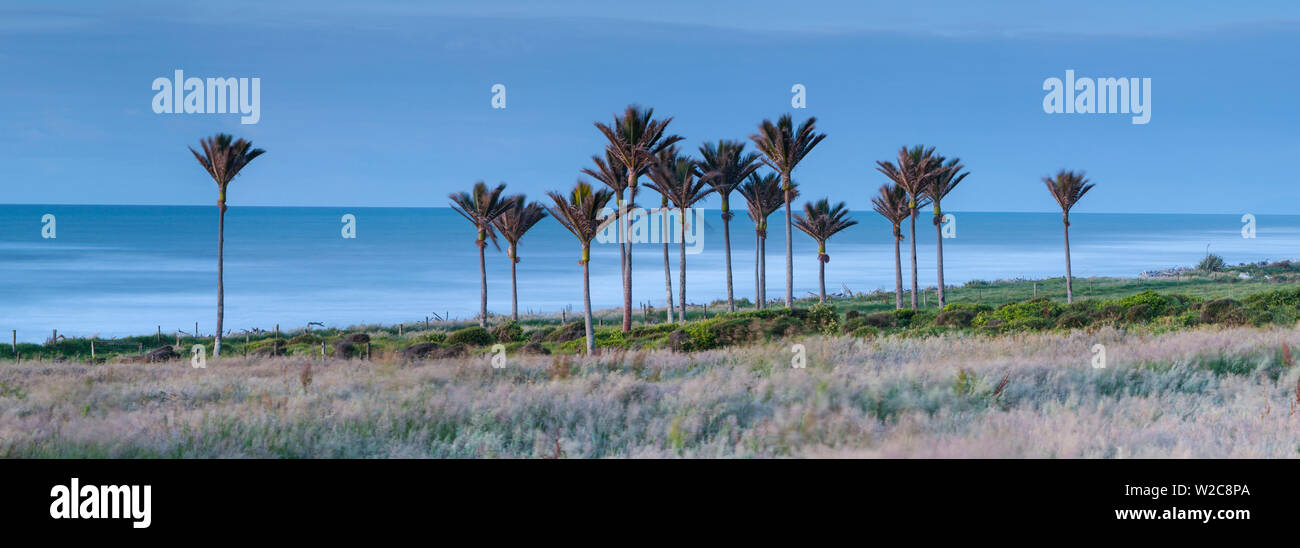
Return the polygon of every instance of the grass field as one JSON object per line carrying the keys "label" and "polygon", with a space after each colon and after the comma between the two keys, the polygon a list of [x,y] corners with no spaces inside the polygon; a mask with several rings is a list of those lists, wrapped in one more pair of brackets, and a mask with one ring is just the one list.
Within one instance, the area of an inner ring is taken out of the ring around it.
{"label": "grass field", "polygon": [[[293,358],[226,359],[197,370],[184,361],[162,364],[0,363],[0,457],[807,457],[1294,457],[1300,454],[1300,420],[1296,408],[1300,377],[1290,350],[1300,344],[1300,332],[1292,328],[1207,328],[1151,335],[1111,329],[988,336],[975,334],[919,338],[887,336],[868,341],[846,337],[805,337],[806,368],[792,368],[792,340],[687,354],[664,350],[606,353],[596,357],[549,356],[515,357],[496,370],[487,357],[404,362]],[[1092,367],[1095,344],[1105,345],[1106,368]]]}

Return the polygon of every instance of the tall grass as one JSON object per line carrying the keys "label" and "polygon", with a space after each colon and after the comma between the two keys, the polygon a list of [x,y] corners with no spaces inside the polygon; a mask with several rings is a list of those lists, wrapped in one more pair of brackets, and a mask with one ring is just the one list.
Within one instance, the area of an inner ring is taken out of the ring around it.
{"label": "tall grass", "polygon": [[[1266,410],[1292,407],[1300,377],[1288,350],[1300,341],[1300,330],[1277,328],[1198,329],[1151,336],[1107,328],[1094,333],[1029,333],[998,336],[884,337],[867,342],[841,337],[804,339],[808,368],[792,369],[788,341],[687,354],[664,351],[609,351],[599,356],[512,356],[505,369],[492,369],[489,356],[423,362],[322,360],[290,357],[210,360],[206,369],[193,369],[186,361],[164,364],[0,362],[0,456],[11,457],[804,457],[1294,457],[1300,449],[1300,416]],[[1093,344],[1106,345],[1107,368],[1091,367]]]}

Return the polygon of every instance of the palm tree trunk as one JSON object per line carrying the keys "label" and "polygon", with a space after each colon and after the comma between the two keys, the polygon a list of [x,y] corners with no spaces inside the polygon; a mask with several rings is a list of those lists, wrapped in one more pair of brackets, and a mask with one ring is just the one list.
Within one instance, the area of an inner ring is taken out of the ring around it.
{"label": "palm tree trunk", "polygon": [[[822,259],[824,251],[819,254],[819,296],[821,304],[825,304],[826,300],[825,279],[825,267],[826,261]],[[824,248],[825,243],[819,243],[819,247]]]}
{"label": "palm tree trunk", "polygon": [[[587,354],[591,356],[594,352],[594,343],[593,326],[590,293],[589,270],[589,260],[584,260],[583,263],[584,322],[586,342]],[[584,247],[584,258],[589,255],[588,248]]]}
{"label": "palm tree trunk", "polygon": [[[632,285],[631,268],[631,242],[627,235],[627,225],[624,213],[626,207],[623,200],[623,192],[619,190],[618,196],[620,235],[620,258],[622,265],[623,291],[623,316],[622,329],[624,333],[630,332],[631,327]],[[635,175],[629,175],[629,189],[635,185]]]}
{"label": "palm tree trunk", "polygon": [[910,236],[911,258],[911,308],[915,311],[918,307],[918,299],[917,295],[918,291],[917,256],[916,241],[916,222],[917,210],[911,207],[910,222]]}
{"label": "palm tree trunk", "polygon": [[730,238],[729,233],[729,223],[731,216],[727,196],[722,196],[722,216],[724,224],[724,249],[728,307],[728,312],[735,312],[735,303],[734,299],[732,271]]}
{"label": "palm tree trunk", "polygon": [[1067,215],[1064,221],[1064,237],[1066,268],[1066,280],[1067,304],[1072,303],[1072,281],[1071,262],[1068,231],[1069,224]]}
{"label": "palm tree trunk", "polygon": [[660,209],[663,212],[661,226],[663,246],[667,315],[667,323],[674,323],[674,301],[671,280],[671,270],[669,262],[669,230],[668,225],[669,219],[667,207]]}
{"label": "palm tree trunk", "polygon": [[902,294],[903,288],[901,264],[901,255],[900,248],[901,234],[897,233],[898,227],[895,227],[896,233],[894,238],[895,244],[896,302],[896,309],[902,309],[903,305]]}
{"label": "palm tree trunk", "polygon": [[510,249],[511,271],[512,293],[512,321],[518,322],[517,276],[516,274],[517,266],[517,260],[516,256],[517,250],[515,246],[511,245]]}
{"label": "palm tree trunk", "polygon": [[760,267],[760,278],[761,308],[767,309],[766,294],[766,234],[760,240],[760,258],[761,262]]}
{"label": "palm tree trunk", "polygon": [[680,305],[679,309],[681,321],[686,322],[686,247],[685,240],[686,228],[685,226],[686,212],[685,208],[680,208],[682,216],[682,222],[680,223],[681,233],[679,263],[680,281],[679,287]]}
{"label": "palm tree trunk", "polygon": [[762,308],[761,286],[759,273],[761,250],[761,239],[758,231],[756,229],[755,234],[755,267],[754,271],[755,277],[755,311]]}
{"label": "palm tree trunk", "polygon": [[941,310],[945,305],[944,268],[943,262],[942,231],[942,218],[939,214],[939,206],[936,202],[935,207],[936,214],[935,221],[936,231],[937,265],[938,305]]}
{"label": "palm tree trunk", "polygon": [[786,305],[788,309],[793,309],[793,279],[792,246],[792,226],[791,203],[792,198],[790,186],[790,177],[789,173],[783,173],[784,203],[785,216],[786,250]]}
{"label": "palm tree trunk", "polygon": [[486,278],[485,255],[485,241],[481,239],[477,241],[480,252],[480,266],[481,288],[481,303],[480,326],[486,329],[487,325],[487,295]]}
{"label": "palm tree trunk", "polygon": [[[224,219],[227,207],[225,201],[225,194],[223,190],[218,204],[219,210],[218,255],[217,276],[217,310],[216,329],[213,353],[214,358],[220,355],[222,339],[224,314]],[[198,337],[197,331],[194,337]]]}

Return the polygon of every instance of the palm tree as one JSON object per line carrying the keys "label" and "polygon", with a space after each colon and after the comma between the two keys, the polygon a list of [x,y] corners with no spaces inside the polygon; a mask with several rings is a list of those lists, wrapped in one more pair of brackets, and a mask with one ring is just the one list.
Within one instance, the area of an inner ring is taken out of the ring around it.
{"label": "palm tree", "polygon": [[476,245],[479,247],[480,261],[481,293],[481,303],[480,326],[486,328],[487,324],[487,296],[485,254],[486,241],[490,238],[494,246],[498,248],[496,233],[494,229],[494,220],[514,205],[515,203],[501,196],[506,184],[500,184],[490,191],[485,182],[479,181],[474,186],[471,192],[450,193],[451,207],[474,225],[477,231]]}
{"label": "palm tree", "polygon": [[584,326],[585,328],[587,355],[594,354],[594,337],[590,293],[589,268],[591,242],[602,229],[614,220],[613,216],[601,214],[614,194],[606,188],[594,192],[590,184],[579,181],[567,196],[554,192],[547,193],[555,204],[554,208],[546,208],[554,218],[579,239],[581,246],[581,257],[579,262],[583,269]]}
{"label": "palm tree", "polygon": [[680,227],[679,284],[679,319],[685,322],[686,308],[686,225],[688,217],[687,209],[692,207],[713,191],[708,184],[696,177],[696,161],[684,155],[679,155],[676,146],[669,146],[658,155],[658,161],[653,165],[648,174],[652,181],[646,185],[660,193],[679,209],[681,217]]}
{"label": "palm tree", "polygon": [[214,358],[220,355],[223,332],[224,308],[224,220],[227,209],[226,203],[228,186],[247,164],[266,151],[252,147],[252,143],[241,138],[236,140],[229,134],[218,134],[205,139],[200,139],[202,154],[192,148],[190,150],[196,159],[217,184],[219,192],[217,204],[219,212],[217,269],[217,316],[213,354]]}
{"label": "palm tree", "polygon": [[[756,249],[755,260],[755,285],[756,307],[761,309],[766,307],[765,276],[765,243],[767,236],[767,218],[781,207],[784,201],[778,173],[769,173],[761,176],[755,173],[749,176],[748,181],[738,187],[738,191],[746,201],[749,216],[755,224]],[[797,184],[792,184],[791,194],[792,198],[799,195]]]}
{"label": "palm tree", "polygon": [[763,162],[780,174],[784,196],[786,243],[786,308],[793,308],[793,284],[792,223],[790,205],[793,199],[792,173],[795,168],[814,147],[824,139],[826,135],[815,133],[815,117],[810,117],[795,130],[790,114],[781,116],[775,125],[769,120],[764,120],[759,127],[759,133],[751,135],[751,139],[763,155]]}
{"label": "palm tree", "polygon": [[939,155],[935,160],[936,165],[942,167],[934,175],[929,184],[925,186],[923,193],[933,204],[934,210],[933,224],[936,228],[938,304],[939,308],[943,308],[946,303],[945,294],[942,234],[943,215],[941,211],[941,200],[959,184],[969,173],[965,172],[959,158],[946,159]]}
{"label": "palm tree", "polygon": [[873,209],[891,222],[893,234],[895,253],[896,295],[896,309],[903,309],[902,293],[903,289],[901,263],[900,246],[903,236],[901,229],[901,224],[910,214],[906,192],[896,184],[884,184],[879,189],[879,195],[872,198]]}
{"label": "palm tree", "polygon": [[[683,139],[678,135],[665,135],[666,127],[673,119],[654,120],[652,108],[643,109],[636,105],[629,105],[621,116],[616,115],[609,126],[596,121],[595,126],[607,139],[606,153],[609,157],[622,165],[627,182],[626,187],[635,196],[639,176],[645,174],[655,160],[655,156],[664,148]],[[623,310],[623,331],[628,332],[631,328],[632,285],[631,242],[626,238],[627,232],[626,219],[621,219],[619,228],[624,297]],[[616,189],[619,209],[626,207],[621,190]]]}
{"label": "palm tree", "polygon": [[1063,214],[1066,269],[1067,304],[1072,303],[1072,278],[1069,241],[1069,212],[1076,203],[1090,190],[1095,186],[1085,176],[1084,172],[1075,172],[1061,169],[1054,177],[1044,177],[1043,180],[1049,191],[1060,206]]}
{"label": "palm tree", "polygon": [[724,230],[724,250],[728,306],[729,312],[735,312],[732,274],[729,223],[734,214],[730,211],[729,194],[760,166],[758,154],[752,153],[744,154],[744,143],[735,141],[721,140],[715,144],[707,143],[700,147],[701,159],[697,168],[697,175],[713,188],[721,198],[721,208]]}
{"label": "palm tree", "polygon": [[843,201],[831,206],[828,199],[823,199],[816,202],[806,203],[804,207],[804,215],[794,215],[794,226],[818,242],[819,278],[819,295],[820,301],[823,305],[826,301],[825,280],[825,265],[829,260],[829,256],[826,252],[826,241],[835,234],[859,222],[848,218],[848,211]]}
{"label": "palm tree", "polygon": [[512,308],[512,320],[518,322],[518,307],[516,265],[520,261],[517,250],[519,242],[523,235],[546,216],[545,207],[536,202],[525,203],[525,195],[517,195],[505,199],[512,204],[507,210],[493,220],[494,226],[508,243],[508,256],[511,260]]}
{"label": "palm tree", "polygon": [[910,149],[904,145],[898,153],[897,166],[888,161],[877,161],[877,169],[905,191],[908,197],[910,223],[911,267],[912,286],[911,305],[914,310],[918,307],[917,296],[918,289],[915,228],[916,217],[924,191],[938,168],[933,155],[934,149],[918,145]]}

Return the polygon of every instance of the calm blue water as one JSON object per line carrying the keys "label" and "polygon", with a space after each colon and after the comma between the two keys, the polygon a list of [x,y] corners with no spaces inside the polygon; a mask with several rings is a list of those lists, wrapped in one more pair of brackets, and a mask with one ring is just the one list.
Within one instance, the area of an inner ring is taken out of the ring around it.
{"label": "calm blue water", "polygon": [[[470,225],[449,209],[231,207],[228,213],[226,239],[226,328],[299,328],[313,321],[335,326],[420,320],[433,313],[472,318],[478,307],[477,250]],[[216,207],[136,206],[0,205],[0,330],[18,329],[20,340],[41,341],[53,328],[71,336],[115,336],[192,329],[197,320],[203,333],[211,333],[215,322]],[[1242,239],[1240,215],[1172,215],[1074,214],[1071,234],[1075,275],[1135,276],[1143,270],[1195,264],[1209,248],[1232,263],[1292,258],[1300,247],[1300,216],[1258,216],[1257,239]],[[957,213],[957,238],[945,240],[946,282],[959,284],[974,279],[1039,278],[1063,274],[1060,214],[1052,213]],[[521,241],[519,272],[520,309],[550,312],[581,305],[579,246],[571,235],[548,218]],[[860,224],[833,238],[828,246],[827,291],[893,289],[893,260],[889,226],[874,212],[856,212]],[[702,254],[688,256],[688,301],[697,303],[725,297],[720,214],[709,211]],[[592,282],[594,307],[614,307],[622,303],[616,245],[596,245],[593,251]],[[636,246],[634,300],[664,306],[662,246]],[[741,212],[732,222],[736,297],[753,297],[753,224]],[[488,247],[489,309],[509,313],[509,264],[505,254]],[[784,296],[782,214],[773,214],[768,244],[769,298]],[[796,294],[816,291],[816,249],[811,239],[795,231]],[[921,284],[934,284],[934,229],[927,214],[917,222]],[[357,217],[357,239],[341,238],[341,217],[349,212]],[[42,215],[55,215],[57,238],[42,239]],[[672,247],[675,287],[677,249]]]}

